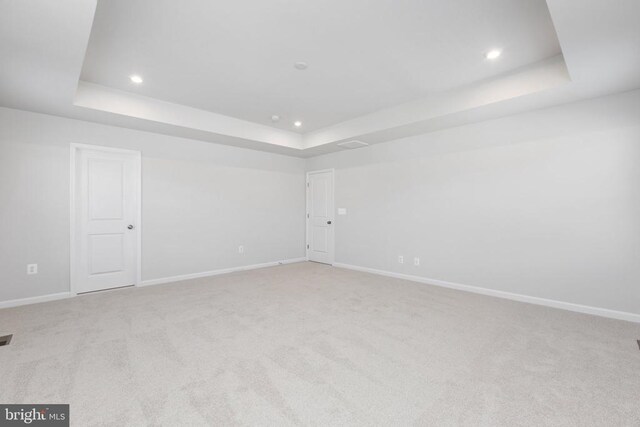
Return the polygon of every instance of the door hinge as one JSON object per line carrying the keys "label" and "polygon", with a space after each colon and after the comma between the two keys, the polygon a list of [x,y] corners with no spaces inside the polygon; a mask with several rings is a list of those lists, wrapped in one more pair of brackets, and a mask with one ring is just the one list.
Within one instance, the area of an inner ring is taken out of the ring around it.
{"label": "door hinge", "polygon": [[309,249],[309,244],[307,244],[307,249]]}
{"label": "door hinge", "polygon": [[307,218],[309,218],[309,213],[307,213]]}
{"label": "door hinge", "polygon": [[307,187],[311,186],[310,185],[308,181],[306,184],[307,184]]}

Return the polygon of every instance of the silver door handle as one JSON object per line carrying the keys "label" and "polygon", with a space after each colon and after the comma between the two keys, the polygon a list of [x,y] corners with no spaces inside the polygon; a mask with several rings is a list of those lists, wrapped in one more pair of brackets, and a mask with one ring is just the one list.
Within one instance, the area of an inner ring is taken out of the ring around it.
{"label": "silver door handle", "polygon": [[134,225],[129,224],[127,228],[130,230],[134,229]]}

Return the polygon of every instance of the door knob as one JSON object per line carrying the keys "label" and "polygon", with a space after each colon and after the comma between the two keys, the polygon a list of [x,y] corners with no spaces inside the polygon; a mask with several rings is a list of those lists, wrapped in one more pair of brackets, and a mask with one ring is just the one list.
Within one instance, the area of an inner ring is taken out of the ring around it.
{"label": "door knob", "polygon": [[332,221],[327,221],[327,224],[331,225],[332,223]]}
{"label": "door knob", "polygon": [[127,228],[130,230],[134,229],[134,226],[130,224]]}

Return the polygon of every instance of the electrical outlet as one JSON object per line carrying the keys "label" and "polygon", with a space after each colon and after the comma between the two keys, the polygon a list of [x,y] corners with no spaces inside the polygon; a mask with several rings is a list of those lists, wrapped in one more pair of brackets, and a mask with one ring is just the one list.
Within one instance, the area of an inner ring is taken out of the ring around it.
{"label": "electrical outlet", "polygon": [[242,245],[238,247],[238,252],[239,254],[243,254],[244,252],[244,245],[243,247]]}
{"label": "electrical outlet", "polygon": [[27,267],[27,274],[29,275],[33,275],[38,273],[38,268],[37,264],[28,264]]}
{"label": "electrical outlet", "polygon": [[420,264],[420,259],[418,257],[414,257],[414,266],[419,266]]}
{"label": "electrical outlet", "polygon": [[403,264],[404,262],[404,257],[401,255],[399,255],[398,258],[398,263]]}

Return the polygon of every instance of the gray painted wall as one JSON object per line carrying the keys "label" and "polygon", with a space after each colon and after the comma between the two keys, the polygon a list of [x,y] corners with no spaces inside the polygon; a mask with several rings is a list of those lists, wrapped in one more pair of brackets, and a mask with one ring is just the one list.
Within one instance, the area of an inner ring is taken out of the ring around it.
{"label": "gray painted wall", "polygon": [[[336,262],[640,314],[640,91],[625,93],[412,137],[400,141],[308,159],[306,170],[336,167],[336,207],[348,208],[347,216],[336,216]],[[139,149],[143,154],[143,280],[147,280],[304,256],[304,160],[260,152],[2,108],[0,112],[0,301],[66,292],[69,284],[69,142]],[[39,275],[26,276],[26,263],[39,263]],[[412,257],[420,256],[421,266],[412,266]],[[239,244],[245,245],[245,256],[236,253]],[[405,255],[405,265],[396,263],[399,254]]]}
{"label": "gray painted wall", "polygon": [[[305,197],[304,160],[290,157],[114,127],[3,108],[0,110],[0,301],[65,292],[69,290],[69,142],[142,150],[143,207],[143,280],[147,280],[301,257],[305,256],[304,215]],[[40,274],[26,276],[27,263],[38,263]],[[238,254],[238,245],[245,245],[245,255]]]}
{"label": "gray painted wall", "polygon": [[[330,154],[307,160],[307,170],[336,168],[336,207],[347,208],[347,216],[336,216],[336,262],[526,295],[640,314],[640,90],[436,132],[360,149]],[[416,255],[422,263],[417,268],[412,262]],[[397,255],[404,255],[405,264],[398,264]]]}

